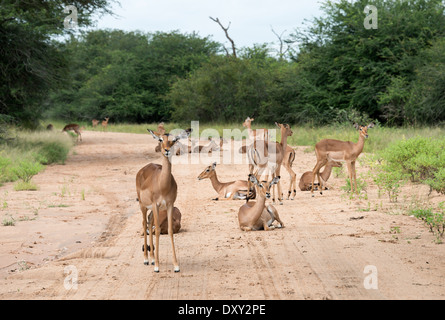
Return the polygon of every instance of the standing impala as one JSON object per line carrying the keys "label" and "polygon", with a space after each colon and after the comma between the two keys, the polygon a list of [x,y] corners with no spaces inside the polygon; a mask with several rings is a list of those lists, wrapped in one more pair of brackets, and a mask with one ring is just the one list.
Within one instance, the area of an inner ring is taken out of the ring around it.
{"label": "standing impala", "polygon": [[[249,173],[260,176],[266,171],[266,180],[268,180],[268,176],[272,174],[272,177],[280,176],[281,166],[287,150],[287,138],[293,134],[291,127],[287,124],[283,124],[275,123],[278,128],[279,126],[281,133],[281,143],[270,141],[255,141],[248,149],[247,153],[249,160]],[[278,193],[278,200],[280,204],[283,204],[283,195],[280,181],[277,185]],[[275,202],[275,190],[274,192],[273,202]]]}
{"label": "standing impala", "polygon": [[[351,187],[351,193],[354,193],[354,185],[357,192],[356,170],[355,165],[356,160],[363,150],[365,141],[368,137],[368,129],[375,127],[374,123],[371,123],[367,126],[360,126],[354,123],[354,127],[360,132],[358,143],[354,143],[349,141],[344,141],[329,139],[325,139],[317,143],[315,147],[315,151],[317,159],[317,162],[313,170],[311,193],[313,197],[315,176],[317,176],[319,185],[321,184],[320,173],[320,169],[329,161],[341,161],[346,162],[348,169],[349,176]],[[320,194],[322,194],[322,190],[320,190]],[[354,178],[354,184],[352,183]]]}
{"label": "standing impala", "polygon": [[258,129],[252,130],[251,127],[251,122],[255,121],[254,120],[254,118],[247,117],[243,124],[243,127],[247,128],[249,136],[249,138],[252,142],[256,140],[262,140],[267,141],[269,140],[268,136],[268,129]]}
{"label": "standing impala", "polygon": [[270,230],[274,228],[272,224],[275,220],[279,223],[277,227],[284,227],[283,223],[280,219],[276,208],[272,205],[265,205],[266,198],[270,200],[270,190],[273,185],[277,184],[280,178],[281,177],[275,177],[269,182],[264,181],[260,183],[254,175],[249,174],[249,180],[256,186],[258,199],[255,203],[250,201],[241,206],[238,213],[239,225],[242,231]]}
{"label": "standing impala", "polygon": [[81,127],[77,124],[71,123],[73,124],[68,124],[63,128],[62,132],[67,132],[72,130],[73,131],[77,134],[77,140],[75,141],[78,141],[80,137],[80,141],[82,142],[82,138],[80,128]]}
{"label": "standing impala", "polygon": [[[174,271],[179,272],[179,265],[177,261],[174,242],[173,231],[173,211],[174,205],[177,195],[177,184],[171,172],[172,166],[170,157],[174,154],[170,149],[182,138],[186,138],[191,134],[191,129],[185,130],[182,135],[177,136],[170,140],[168,133],[161,136],[156,135],[152,130],[148,129],[153,138],[161,143],[162,165],[151,163],[142,168],[137,174],[136,179],[136,186],[141,212],[142,212],[143,230],[147,230],[147,210],[153,210],[153,218],[149,222],[149,230],[152,230],[153,222],[155,226],[156,240],[156,246],[155,251],[153,245],[153,232],[150,232],[150,253],[151,263],[155,265],[154,271],[159,273],[159,253],[160,221],[159,214],[160,210],[167,210],[168,229],[168,233],[171,240],[172,248]],[[148,254],[147,235],[144,231],[144,264],[149,265]]]}
{"label": "standing impala", "polygon": [[102,124],[103,129],[107,129],[109,118],[107,117],[103,119],[106,119],[104,120],[103,120],[101,124]]}

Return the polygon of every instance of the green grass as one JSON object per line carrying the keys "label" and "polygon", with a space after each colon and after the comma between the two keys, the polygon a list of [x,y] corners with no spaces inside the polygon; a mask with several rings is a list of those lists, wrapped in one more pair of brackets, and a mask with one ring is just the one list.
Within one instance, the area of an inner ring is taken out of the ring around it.
{"label": "green grass", "polygon": [[16,190],[35,190],[36,186],[31,183],[31,178],[39,172],[45,169],[45,165],[56,163],[62,164],[66,161],[68,154],[74,143],[72,138],[60,132],[38,131],[20,131],[14,128],[9,128],[10,136],[14,138],[0,143],[0,184],[6,182],[11,182],[19,180],[24,183],[16,185]]}

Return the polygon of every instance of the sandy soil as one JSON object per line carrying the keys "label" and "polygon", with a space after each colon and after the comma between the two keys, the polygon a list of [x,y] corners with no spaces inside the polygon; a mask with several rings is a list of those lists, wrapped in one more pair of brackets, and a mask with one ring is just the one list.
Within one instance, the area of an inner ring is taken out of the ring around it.
{"label": "sandy soil", "polygon": [[[87,131],[65,165],[50,166],[33,180],[41,189],[33,192],[15,192],[11,183],[0,188],[0,219],[13,217],[16,226],[0,226],[0,299],[445,299],[445,244],[434,244],[434,237],[419,220],[399,213],[397,209],[411,201],[411,196],[428,193],[417,186],[406,186],[399,204],[392,210],[386,198],[378,199],[376,189],[371,185],[368,189],[369,200],[350,200],[340,188],[345,179],[332,177],[330,181],[332,189],[312,199],[309,193],[298,192],[295,200],[285,200],[282,206],[276,205],[286,228],[271,231],[243,232],[238,228],[237,213],[243,201],[212,201],[216,194],[208,180],[198,181],[197,177],[211,160],[206,158],[202,164],[174,165],[173,170],[179,189],[176,205],[182,212],[182,231],[174,236],[181,272],[173,273],[170,242],[167,236],[160,236],[160,274],[153,273],[153,267],[143,265],[140,209],[136,201],[135,176],[138,170],[149,162],[160,163],[160,154],[154,153],[156,142],[148,135]],[[221,182],[242,179],[248,175],[246,164],[228,165],[220,164],[216,169]],[[293,165],[298,177],[313,167],[314,153],[304,153],[304,148],[297,148],[297,159]],[[282,173],[285,190],[289,183],[288,173]],[[369,288],[369,278],[375,279],[372,283],[377,289]],[[445,200],[435,195],[433,201]]]}

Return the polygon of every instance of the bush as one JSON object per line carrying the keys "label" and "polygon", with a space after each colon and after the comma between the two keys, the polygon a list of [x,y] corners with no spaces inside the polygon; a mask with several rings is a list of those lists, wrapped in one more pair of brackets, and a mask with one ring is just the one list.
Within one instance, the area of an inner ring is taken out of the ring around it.
{"label": "bush", "polygon": [[13,173],[20,179],[24,181],[22,182],[29,183],[33,176],[39,173],[44,168],[40,163],[30,160],[23,160],[18,163],[18,166],[14,166],[12,169]]}
{"label": "bush", "polygon": [[445,222],[444,215],[445,213],[444,202],[440,203],[438,212],[432,208],[420,209],[415,209],[410,212],[417,218],[422,220],[428,226],[430,230],[436,237],[436,243],[441,243],[442,242],[440,238],[443,237],[445,230]]}
{"label": "bush", "polygon": [[445,193],[445,139],[437,139],[418,137],[412,139],[397,141],[384,150],[381,155],[385,162],[387,174],[396,174],[397,171],[400,176],[408,176],[412,182],[420,182],[430,186],[430,192],[434,190],[440,193]]}

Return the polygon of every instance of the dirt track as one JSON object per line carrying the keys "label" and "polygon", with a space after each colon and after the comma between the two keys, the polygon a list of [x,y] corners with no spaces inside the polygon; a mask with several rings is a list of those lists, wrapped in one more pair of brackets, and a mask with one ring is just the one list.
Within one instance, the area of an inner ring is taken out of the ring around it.
{"label": "dirt track", "polygon": [[[0,226],[0,299],[445,299],[445,244],[436,245],[432,234],[415,218],[403,215],[392,215],[377,211],[358,211],[366,206],[367,201],[349,201],[339,187],[345,182],[341,178],[331,178],[332,189],[314,198],[300,191],[294,201],[286,200],[283,206],[276,205],[286,228],[271,231],[243,232],[238,228],[237,213],[243,201],[211,201],[216,194],[208,180],[198,181],[197,177],[207,164],[177,165],[172,168],[179,190],[176,205],[182,212],[182,231],[174,237],[181,271],[174,274],[171,262],[171,246],[167,236],[160,236],[160,274],[153,273],[153,267],[143,265],[140,210],[136,201],[135,176],[140,168],[150,162],[160,163],[160,154],[154,153],[155,141],[148,135],[94,132],[84,132],[83,139],[65,165],[51,166],[33,179],[41,190],[33,192],[15,192],[11,183],[0,188],[0,200],[8,204],[0,212],[1,220],[9,213],[17,221],[15,226]],[[247,165],[221,165],[216,168],[221,182],[247,178]],[[312,168],[314,155],[298,148],[294,169],[298,176]],[[365,289],[368,275],[376,275],[378,289]],[[371,203],[386,203],[385,199],[377,200],[376,192],[369,190]],[[70,276],[78,275],[77,289],[71,288]],[[288,174],[283,172],[283,184],[286,190],[289,182]],[[366,266],[374,266],[372,274],[364,273]],[[417,193],[417,186],[408,187],[406,192]]]}

